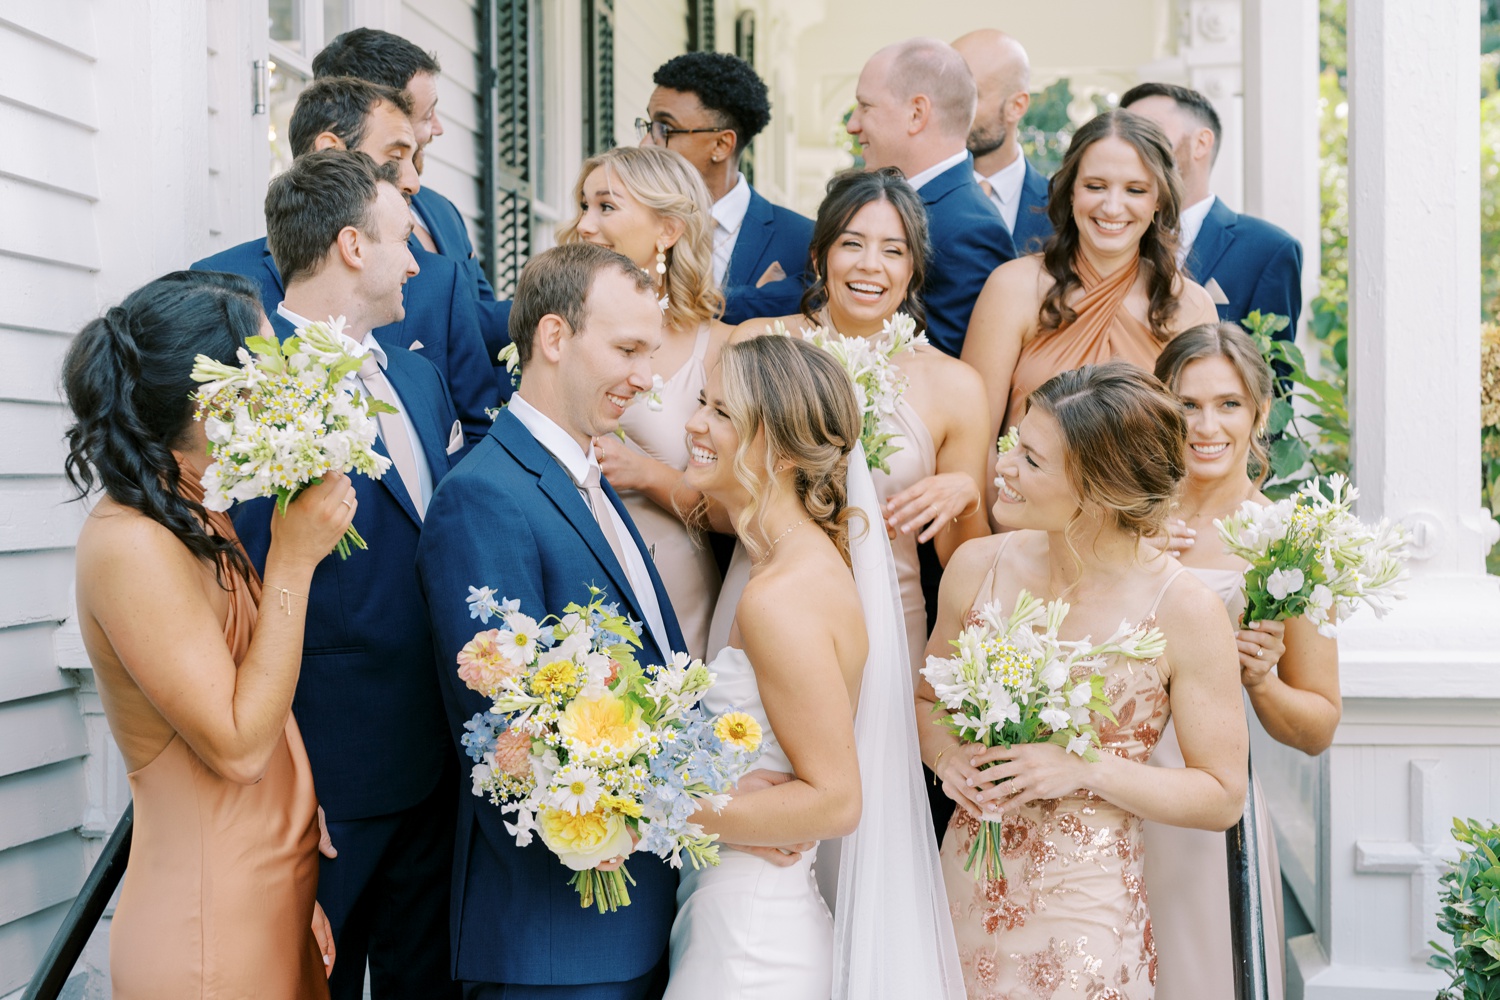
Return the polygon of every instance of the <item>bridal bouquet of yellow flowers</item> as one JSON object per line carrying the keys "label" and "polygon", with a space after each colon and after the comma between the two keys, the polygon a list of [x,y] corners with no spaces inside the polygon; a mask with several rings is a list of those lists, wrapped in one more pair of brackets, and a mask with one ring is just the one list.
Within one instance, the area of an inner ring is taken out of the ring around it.
{"label": "bridal bouquet of yellow flowers", "polygon": [[702,662],[676,652],[663,666],[643,669],[634,657],[641,630],[592,586],[588,604],[569,604],[562,613],[536,620],[520,612],[518,601],[499,599],[491,588],[470,588],[470,616],[502,625],[477,634],[457,655],[458,674],[468,687],[492,700],[492,708],[467,722],[463,742],[472,760],[472,791],[517,818],[505,826],[523,848],[536,836],[572,871],[581,906],[609,912],[630,904],[628,870],[599,871],[597,865],[640,848],[681,867],[684,855],[695,868],[719,863],[717,839],[689,819],[703,804],[721,810],[730,790],[759,754],[762,729],[752,716],[734,711],[710,718],[699,705],[715,678]]}
{"label": "bridal bouquet of yellow flowers", "polygon": [[1330,476],[1326,495],[1317,480],[1308,481],[1295,495],[1264,507],[1247,500],[1235,514],[1215,522],[1227,550],[1251,563],[1244,577],[1245,622],[1282,620],[1304,616],[1325,636],[1335,636],[1337,626],[1363,601],[1380,617],[1388,611],[1390,601],[1404,597],[1398,586],[1405,580],[1408,539],[1402,527],[1385,519],[1372,526],[1361,522],[1351,511],[1359,492],[1341,475]]}
{"label": "bridal bouquet of yellow flowers", "polygon": [[[1052,742],[1091,761],[1096,760],[1099,738],[1089,715],[1094,712],[1114,722],[1114,715],[1104,695],[1104,656],[1117,655],[1136,660],[1154,659],[1165,649],[1165,639],[1157,628],[1128,628],[1124,623],[1105,643],[1060,639],[1059,632],[1070,606],[1060,601],[1045,603],[1022,589],[1011,614],[1004,618],[998,603],[987,604],[952,642],[957,652],[951,657],[929,656],[921,672],[933,687],[945,726],[963,742],[989,747]],[[981,861],[983,876],[990,881],[1003,877],[1000,823],[983,821],[965,864],[966,872]]]}

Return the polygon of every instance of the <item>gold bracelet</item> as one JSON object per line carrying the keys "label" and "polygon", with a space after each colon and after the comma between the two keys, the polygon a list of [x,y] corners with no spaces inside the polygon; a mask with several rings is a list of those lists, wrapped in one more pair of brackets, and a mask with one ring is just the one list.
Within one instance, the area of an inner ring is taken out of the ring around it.
{"label": "gold bracelet", "polygon": [[948,746],[941,750],[937,756],[931,769],[933,774],[933,784],[937,785],[937,770],[940,765],[942,757],[948,752],[960,745],[956,743]]}
{"label": "gold bracelet", "polygon": [[292,609],[290,597],[300,597],[306,600],[306,595],[296,593],[291,591],[287,588],[277,587],[276,590],[279,591],[278,605],[285,613],[289,618],[292,614]]}
{"label": "gold bracelet", "polygon": [[953,519],[953,523],[957,524],[960,519],[967,517],[974,513],[978,512],[982,505],[982,496],[976,496],[974,503],[974,511],[970,511],[967,506],[960,514]]}

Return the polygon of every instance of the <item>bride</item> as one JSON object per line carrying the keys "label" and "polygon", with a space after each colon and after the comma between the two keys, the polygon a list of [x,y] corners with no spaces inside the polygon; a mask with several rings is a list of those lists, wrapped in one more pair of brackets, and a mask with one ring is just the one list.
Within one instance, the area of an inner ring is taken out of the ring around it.
{"label": "bride", "polygon": [[[700,407],[686,427],[691,454],[684,481],[726,512],[754,561],[726,646],[710,667],[718,677],[704,704],[713,713],[734,709],[753,715],[764,729],[760,768],[778,773],[776,783],[737,794],[719,814],[705,810],[693,818],[726,843],[718,867],[683,871],[671,941],[669,999],[822,1000],[833,997],[962,996],[962,982],[918,769],[910,676],[900,652],[905,646],[894,565],[880,522],[878,504],[858,441],[862,418],[847,374],[827,353],[795,338],[762,337],[727,347],[707,380]],[[814,879],[813,865],[834,838],[843,838],[838,855],[837,916],[831,915]]]}

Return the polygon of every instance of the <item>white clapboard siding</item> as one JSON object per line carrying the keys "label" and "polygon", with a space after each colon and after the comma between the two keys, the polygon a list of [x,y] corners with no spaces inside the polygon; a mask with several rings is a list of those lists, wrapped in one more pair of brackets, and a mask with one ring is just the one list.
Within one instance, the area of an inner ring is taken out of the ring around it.
{"label": "white clapboard siding", "polygon": [[390,28],[425,50],[435,54],[443,70],[438,82],[439,102],[436,110],[445,132],[427,147],[422,182],[451,200],[468,223],[471,239],[476,233],[481,214],[480,204],[479,113],[477,62],[479,52],[478,11],[474,0],[407,0],[401,5],[401,25]]}
{"label": "white clapboard siding", "polygon": [[669,59],[686,51],[687,35],[687,0],[616,0],[614,19],[614,110],[616,143],[633,146],[636,142],[634,120],[644,116],[654,84],[651,79],[657,68]]}
{"label": "white clapboard siding", "polygon": [[79,0],[7,4],[0,14],[0,132],[10,138],[0,148],[0,365],[0,677],[0,996],[24,984],[84,878],[88,855],[78,829],[88,808],[83,759],[89,748],[74,686],[57,666],[53,640],[58,624],[69,615],[73,578],[72,549],[84,511],[68,499],[61,472],[67,414],[58,397],[59,368],[71,335],[98,312],[101,253],[96,215],[101,201],[100,127],[95,5]]}

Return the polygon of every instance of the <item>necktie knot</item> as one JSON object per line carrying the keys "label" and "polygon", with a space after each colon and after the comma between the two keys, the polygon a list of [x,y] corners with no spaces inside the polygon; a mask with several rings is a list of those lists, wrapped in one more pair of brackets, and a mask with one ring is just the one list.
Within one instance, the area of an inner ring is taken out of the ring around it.
{"label": "necktie knot", "polygon": [[363,380],[375,376],[383,375],[377,359],[373,351],[362,355],[360,367],[358,371],[358,377]]}
{"label": "necktie knot", "polygon": [[582,489],[589,490],[601,489],[601,472],[598,465],[591,463],[586,466],[586,470],[582,479],[578,481],[577,485]]}
{"label": "necktie knot", "polygon": [[995,191],[993,186],[988,179],[980,179],[979,185],[986,197],[994,197]]}

